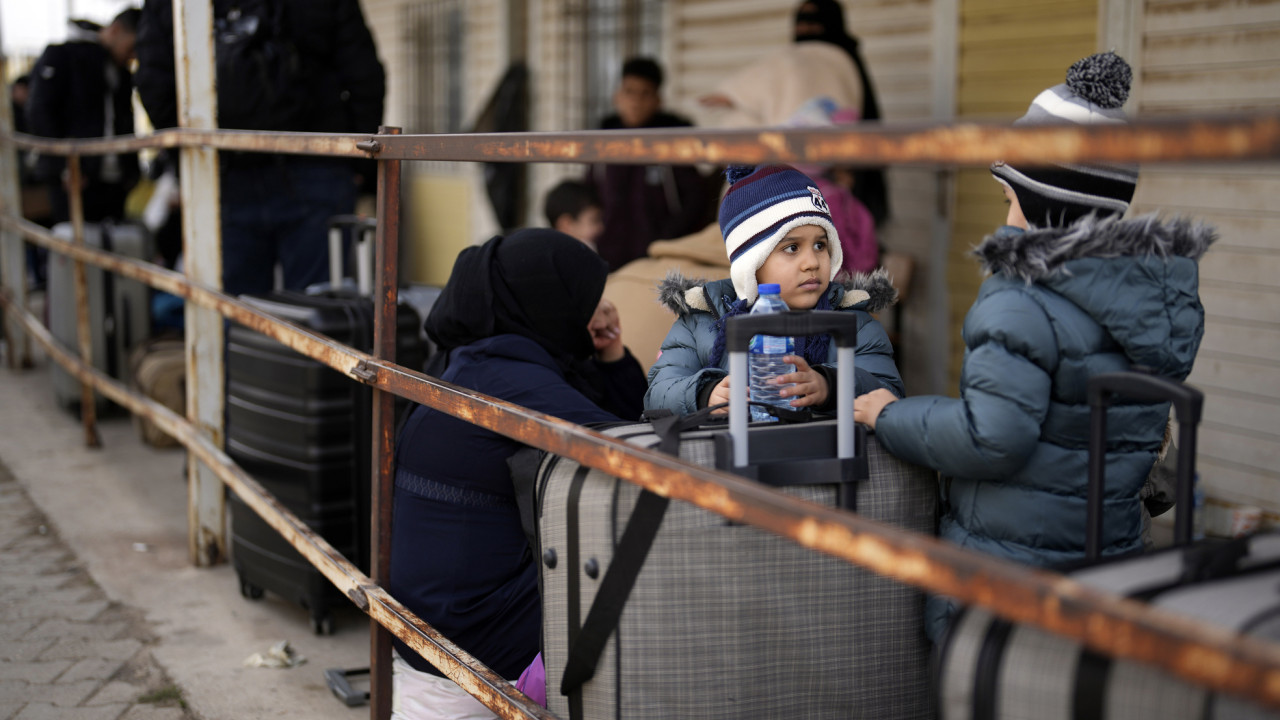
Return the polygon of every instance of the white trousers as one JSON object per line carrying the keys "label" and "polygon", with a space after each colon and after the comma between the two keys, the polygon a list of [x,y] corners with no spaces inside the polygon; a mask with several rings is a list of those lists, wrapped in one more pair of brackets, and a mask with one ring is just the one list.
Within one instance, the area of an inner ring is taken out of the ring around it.
{"label": "white trousers", "polygon": [[429,674],[414,668],[393,649],[392,690],[392,720],[491,720],[496,717],[494,713],[450,679]]}

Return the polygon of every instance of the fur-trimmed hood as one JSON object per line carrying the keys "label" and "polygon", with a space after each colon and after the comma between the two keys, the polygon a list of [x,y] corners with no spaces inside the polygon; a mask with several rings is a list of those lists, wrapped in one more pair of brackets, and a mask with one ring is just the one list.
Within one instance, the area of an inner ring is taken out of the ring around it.
{"label": "fur-trimmed hood", "polygon": [[[684,317],[695,311],[710,312],[718,316],[724,312],[720,298],[711,301],[708,296],[722,294],[724,290],[733,291],[732,283],[728,280],[709,282],[701,278],[687,278],[679,270],[671,270],[658,285],[659,301],[679,316]],[[832,306],[838,308],[855,307],[873,313],[891,306],[897,302],[898,294],[887,271],[880,267],[869,274],[857,274],[833,281],[829,289],[832,294]],[[714,288],[712,293],[707,292],[708,288]]]}
{"label": "fur-trimmed hood", "polygon": [[1024,232],[997,232],[987,237],[972,251],[987,272],[1021,278],[1028,283],[1040,281],[1061,271],[1066,262],[1085,258],[1152,257],[1185,257],[1197,262],[1217,238],[1214,228],[1182,218],[1162,220],[1153,213],[1132,219],[1086,217],[1065,228],[1034,228]]}
{"label": "fur-trimmed hood", "polygon": [[1182,378],[1191,369],[1203,330],[1203,311],[1198,292],[1198,261],[1217,237],[1210,227],[1183,219],[1163,221],[1151,215],[1130,220],[1085,218],[1065,228],[1032,229],[1026,233],[1004,227],[986,239],[975,251],[986,269],[992,272],[977,301],[989,313],[1004,289],[1022,288],[1036,295],[1044,290],[1064,298],[1102,327],[1133,364],[1145,366],[1162,375]]}

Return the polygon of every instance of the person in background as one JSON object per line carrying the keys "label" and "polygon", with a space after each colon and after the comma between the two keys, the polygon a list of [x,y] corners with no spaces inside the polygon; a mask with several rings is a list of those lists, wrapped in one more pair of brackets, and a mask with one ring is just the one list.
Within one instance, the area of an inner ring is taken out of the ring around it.
{"label": "person in background", "polygon": [[[48,138],[94,138],[133,134],[134,126],[132,101],[133,85],[129,67],[134,58],[140,10],[132,8],[122,11],[105,27],[86,20],[71,21],[67,42],[48,46],[32,68],[30,93],[24,110],[29,133]],[[84,219],[89,222],[124,218],[125,198],[141,176],[136,153],[85,156],[80,159]],[[45,154],[36,162],[35,179],[48,184],[54,223],[70,220],[69,171],[64,156]]]}
{"label": "person in background", "polygon": [[[660,297],[678,316],[648,374],[649,388],[645,397],[645,409],[665,408],[681,415],[728,402],[730,382],[746,382],[745,378],[731,378],[727,372],[728,357],[725,347],[725,319],[749,312],[758,297],[758,283],[779,283],[783,301],[793,310],[834,310],[853,313],[857,319],[855,392],[861,394],[878,388],[896,398],[904,393],[887,334],[870,313],[891,305],[897,296],[884,271],[853,277],[848,285],[833,283],[842,263],[842,247],[826,201],[811,179],[790,166],[763,166],[756,168],[731,167],[726,174],[731,184],[720,206],[720,224],[730,262],[730,278],[709,283],[672,273],[660,287]],[[794,407],[812,407],[815,411],[832,412],[836,403],[836,347],[828,335],[796,338],[795,354],[784,359],[795,366],[795,372],[781,377],[778,382],[796,384],[782,391]]]}
{"label": "person in background", "polygon": [[[1204,311],[1198,296],[1198,261],[1216,237],[1211,229],[1182,220],[1162,221],[1153,216],[1124,220],[1139,177],[1135,167],[1076,164],[1037,167],[996,162],[991,168],[1010,206],[1006,222],[973,251],[989,274],[964,321],[965,354],[958,397],[923,396],[900,399],[878,390],[855,399],[855,419],[873,428],[882,447],[896,457],[935,469],[943,476],[940,536],[961,546],[1040,567],[1061,567],[1085,559],[1090,413],[1086,385],[1092,376],[1142,367],[1159,376],[1182,380],[1190,373],[1204,330]],[[1114,406],[1109,412],[1101,554],[1108,556],[1142,550],[1142,490],[1164,439],[1169,403]],[[1065,82],[1041,92],[1018,123],[1064,122],[1108,124],[1121,122],[1132,76],[1129,64],[1111,52],[1083,58],[1068,70]],[[926,631],[936,643],[956,607],[947,597],[933,596],[927,603]]]}
{"label": "person in background", "polygon": [[549,191],[544,202],[544,214],[550,227],[577,239],[593,249],[596,249],[596,241],[604,227],[601,202],[594,188],[589,184],[576,180],[564,180]]}
{"label": "person in background", "polygon": [[[517,441],[425,406],[417,406],[407,418],[397,442],[390,592],[411,610],[506,679],[516,680],[540,651],[541,615],[537,569],[521,522],[508,459],[523,446]],[[603,335],[588,327],[599,305],[607,271],[604,261],[580,241],[550,229],[525,229],[463,250],[424,327],[440,350],[427,371],[442,380],[578,424],[638,418],[645,382],[640,366],[623,345],[620,334]],[[492,717],[489,711],[397,639],[393,670],[393,719]]]}
{"label": "person in background", "polygon": [[[820,97],[830,98],[838,107],[855,110],[860,121],[881,121],[881,111],[875,89],[860,53],[858,40],[846,32],[843,6],[836,0],[806,0],[797,7],[793,25],[793,43],[765,54],[742,67],[719,83],[714,91],[699,98],[700,106],[713,112],[702,123],[730,127],[780,126],[785,124],[806,103]],[[889,204],[883,168],[837,168],[829,169],[832,179],[846,187],[870,212],[878,228],[889,216]]]}
{"label": "person in background", "polygon": [[[704,179],[695,167],[690,165],[593,165],[588,171],[588,182],[595,187],[603,203],[604,230],[597,239],[597,249],[613,271],[643,254],[653,240],[680,237],[699,229],[707,223],[710,205]],[[616,112],[602,120],[601,128],[606,130],[690,127],[688,119],[663,111],[661,93],[663,71],[656,61],[648,58],[631,58],[624,63],[619,86],[613,99]]]}
{"label": "person in background", "polygon": [[[284,289],[300,291],[328,277],[328,219],[335,215],[353,213],[360,186],[373,182],[368,166],[344,158],[223,152],[218,156],[221,176],[222,288],[229,294],[262,294],[274,289],[276,264],[281,267]],[[279,47],[295,51],[298,76],[290,83],[300,91],[291,97],[288,112],[277,112],[272,127],[254,129],[303,132],[376,133],[384,112],[385,74],[358,0],[280,0]],[[140,99],[157,129],[178,125],[171,0],[146,0],[139,30],[137,79]],[[235,1],[214,0],[214,21],[226,18]],[[230,124],[220,115],[220,127],[244,127]]]}
{"label": "person in background", "polygon": [[[36,172],[37,154],[30,151],[18,151],[19,170],[18,175],[21,196],[22,216],[26,219],[47,228],[53,226],[52,199],[48,184],[40,180]],[[10,95],[14,132],[21,133],[30,133],[26,117],[26,108],[30,94],[30,74],[25,74],[16,78],[10,87]],[[47,250],[26,242],[25,249],[29,289],[43,289],[47,279]]]}

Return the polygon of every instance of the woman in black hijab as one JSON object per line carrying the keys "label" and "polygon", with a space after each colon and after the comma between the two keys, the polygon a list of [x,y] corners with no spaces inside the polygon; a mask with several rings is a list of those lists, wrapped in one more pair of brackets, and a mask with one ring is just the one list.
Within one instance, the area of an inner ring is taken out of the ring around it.
{"label": "woman in black hijab", "polygon": [[[467,249],[459,255],[448,282],[425,323],[428,334],[440,349],[428,371],[445,381],[579,424],[637,418],[646,384],[640,365],[622,345],[614,310],[611,317],[600,301],[608,268],[594,251],[567,235],[549,229],[529,229]],[[538,653],[541,621],[536,568],[521,525],[507,459],[522,446],[514,440],[421,405],[407,418],[397,444],[390,592],[414,612],[505,678],[514,680]],[[396,697],[431,697],[430,705],[446,704],[451,692],[463,704],[471,699],[398,639],[395,669]]]}
{"label": "woman in black hijab", "polygon": [[[862,87],[862,104],[860,118],[864,121],[875,121],[881,118],[880,110],[876,93],[859,51],[859,41],[846,31],[843,7],[838,0],[804,0],[795,12],[794,42],[826,42],[841,47],[849,56],[858,72]],[[852,192],[870,211],[878,226],[888,217],[887,189],[883,167],[854,169]]]}

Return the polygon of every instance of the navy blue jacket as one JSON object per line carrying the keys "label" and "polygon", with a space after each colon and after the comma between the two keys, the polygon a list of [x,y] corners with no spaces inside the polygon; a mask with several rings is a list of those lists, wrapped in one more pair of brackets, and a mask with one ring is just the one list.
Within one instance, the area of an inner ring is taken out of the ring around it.
{"label": "navy blue jacket", "polygon": [[[515,680],[540,649],[541,612],[537,586],[537,568],[521,525],[507,461],[523,444],[436,410],[419,405],[405,422],[397,445],[390,591],[396,598],[454,642],[506,678]],[[547,351],[535,342],[519,335],[498,335],[453,350],[442,380],[579,424],[619,420],[572,387]],[[629,354],[622,361],[598,365],[606,385],[605,398],[616,405],[638,407],[645,385],[640,364]],[[432,666],[397,640],[399,653],[417,669],[439,675]]]}

